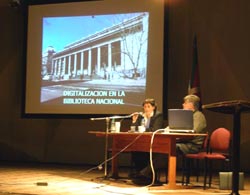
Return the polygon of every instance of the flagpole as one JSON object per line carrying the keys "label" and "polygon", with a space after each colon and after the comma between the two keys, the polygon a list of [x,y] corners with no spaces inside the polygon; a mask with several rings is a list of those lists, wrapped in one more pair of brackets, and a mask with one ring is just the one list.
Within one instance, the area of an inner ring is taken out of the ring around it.
{"label": "flagpole", "polygon": [[188,94],[190,94],[197,95],[200,99],[200,111],[202,107],[201,98],[200,80],[199,70],[198,53],[197,41],[197,37],[195,33],[193,41],[193,55],[191,71],[190,77],[188,85]]}

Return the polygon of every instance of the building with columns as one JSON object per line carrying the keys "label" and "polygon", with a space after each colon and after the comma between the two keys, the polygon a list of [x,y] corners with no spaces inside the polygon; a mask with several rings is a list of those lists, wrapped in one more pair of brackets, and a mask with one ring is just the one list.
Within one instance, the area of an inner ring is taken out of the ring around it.
{"label": "building with columns", "polygon": [[[56,52],[48,52],[42,57],[48,61],[43,60],[43,66],[46,64],[48,72],[48,75],[42,77],[44,80],[48,78],[52,81],[77,79],[78,80],[104,79],[109,80],[123,78],[130,78],[132,79],[140,77],[142,79],[146,78],[148,39],[148,19],[149,15],[145,12],[137,15],[105,29],[101,31],[67,45],[63,50]],[[52,54],[51,58],[47,57]]]}

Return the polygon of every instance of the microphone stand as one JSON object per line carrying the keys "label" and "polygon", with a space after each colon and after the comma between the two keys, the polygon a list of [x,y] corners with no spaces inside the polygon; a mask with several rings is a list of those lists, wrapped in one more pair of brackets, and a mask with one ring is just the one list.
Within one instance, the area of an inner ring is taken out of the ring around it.
{"label": "microphone stand", "polygon": [[105,146],[104,150],[105,148],[104,155],[104,179],[107,179],[107,168],[108,152],[108,141],[109,125],[110,119],[119,119],[130,118],[131,116],[132,115],[129,115],[125,116],[115,116],[107,117],[95,118],[91,118],[91,120],[106,120],[106,125],[105,140]]}

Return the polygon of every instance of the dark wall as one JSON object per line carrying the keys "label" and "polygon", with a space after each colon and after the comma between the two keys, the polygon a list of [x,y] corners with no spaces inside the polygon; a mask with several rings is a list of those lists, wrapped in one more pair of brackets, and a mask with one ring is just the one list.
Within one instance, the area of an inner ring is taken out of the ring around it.
{"label": "dark wall", "polygon": [[[250,1],[246,0],[169,0],[169,22],[168,31],[169,38],[168,69],[168,107],[181,109],[182,99],[186,94],[192,61],[192,48],[193,34],[197,34],[202,98],[203,105],[220,101],[239,99],[250,100],[249,54],[250,48],[250,42],[249,38],[250,30],[249,20],[250,16]],[[102,162],[104,154],[104,139],[98,138],[87,133],[91,130],[105,130],[105,121],[91,121],[87,119],[27,119],[21,118],[22,86],[24,66],[22,62],[23,58],[23,24],[21,11],[9,6],[9,0],[1,0],[0,5],[0,17],[1,25],[0,38],[2,45],[0,59],[0,86],[1,90],[0,101],[0,161],[27,161],[69,163],[76,164],[96,164]],[[250,125],[249,114],[243,114],[241,122],[241,167],[245,170],[249,170],[248,148],[250,143],[249,129]],[[232,129],[232,116],[204,110],[208,123],[208,131],[221,126]],[[129,121],[124,121],[122,129],[126,129]],[[127,157],[123,160],[126,164]]]}
{"label": "dark wall", "polygon": [[[249,39],[250,29],[249,21],[250,15],[250,1],[244,0],[222,0],[218,1],[214,0],[170,0],[169,17],[169,76],[169,88],[168,95],[169,101],[168,103],[169,107],[176,107],[180,106],[183,97],[187,91],[187,85],[190,74],[192,61],[192,47],[194,34],[197,34],[198,48],[198,58],[200,70],[200,76],[202,99],[203,104],[208,104],[221,101],[241,99],[246,100],[250,100],[250,89],[249,91],[250,79],[249,75],[250,69],[249,63],[250,61],[250,37]],[[250,142],[249,130],[250,126],[250,114],[242,114],[241,119],[241,167],[249,170],[248,149]],[[232,115],[226,115],[205,110],[204,112],[208,121],[208,132],[216,128],[223,126],[230,129],[234,128],[233,127]]]}

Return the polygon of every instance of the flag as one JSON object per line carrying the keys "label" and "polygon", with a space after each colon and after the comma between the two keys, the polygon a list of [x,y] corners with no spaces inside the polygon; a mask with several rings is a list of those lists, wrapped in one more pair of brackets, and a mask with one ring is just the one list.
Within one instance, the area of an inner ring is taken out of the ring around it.
{"label": "flag", "polygon": [[200,99],[200,106],[201,104],[201,97],[200,82],[199,69],[198,56],[197,39],[196,35],[194,36],[193,45],[193,60],[192,65],[191,74],[188,86],[188,94],[190,94],[197,95]]}

